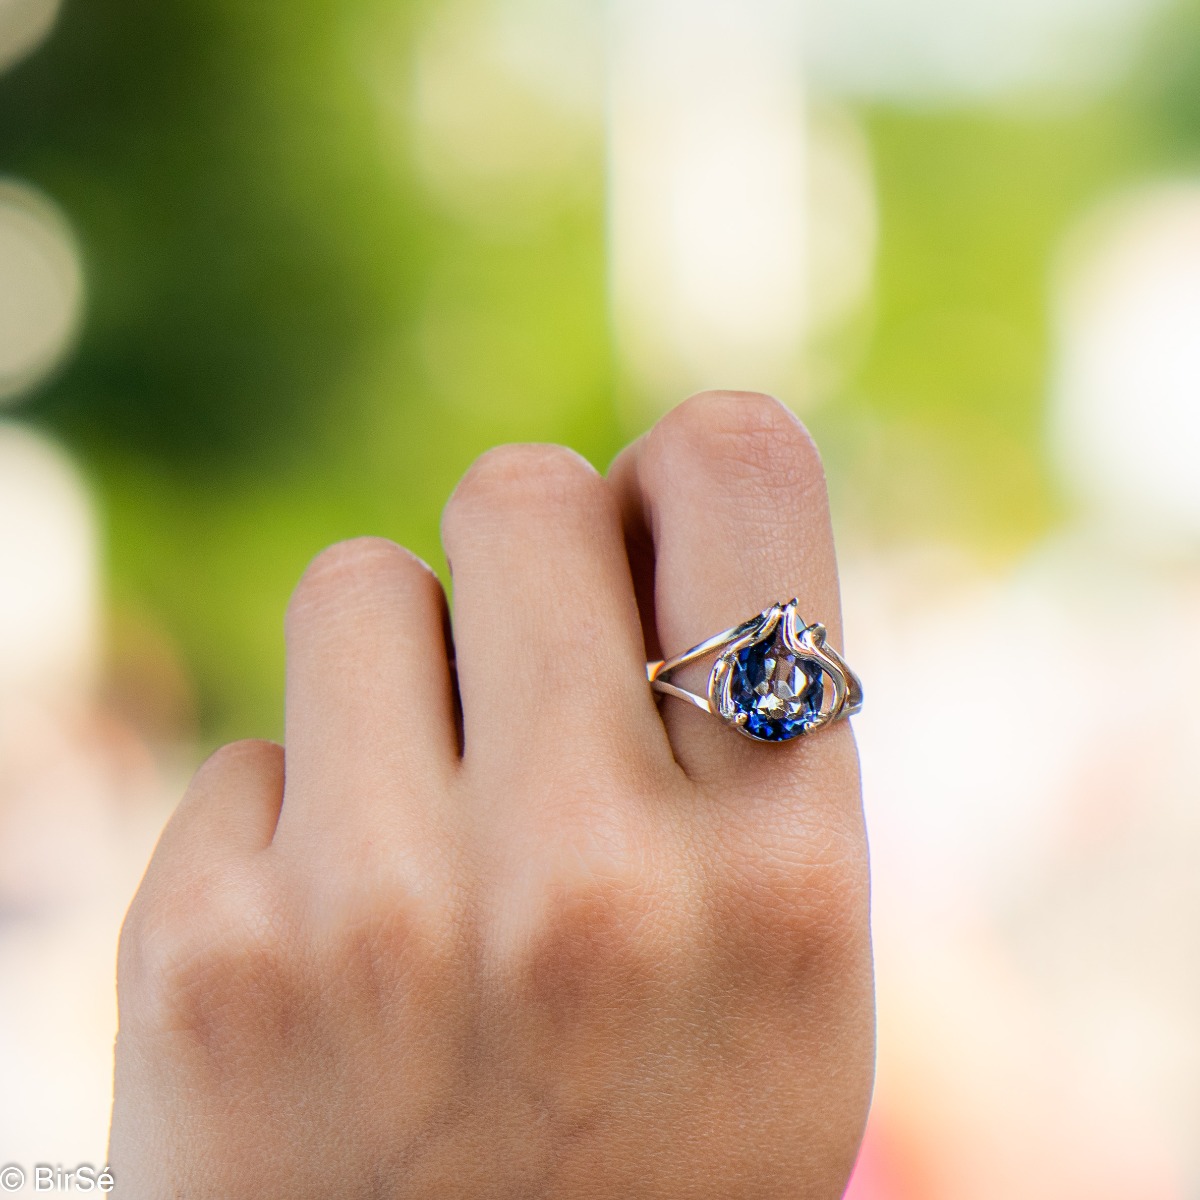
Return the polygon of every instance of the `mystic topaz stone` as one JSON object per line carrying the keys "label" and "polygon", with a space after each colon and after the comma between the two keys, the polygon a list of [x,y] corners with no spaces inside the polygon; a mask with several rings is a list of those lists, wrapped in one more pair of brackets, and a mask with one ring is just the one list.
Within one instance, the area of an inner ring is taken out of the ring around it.
{"label": "mystic topaz stone", "polygon": [[783,741],[799,736],[815,723],[821,710],[824,688],[823,673],[817,664],[796,657],[784,644],[780,627],[773,637],[744,648],[735,655],[729,692],[736,712],[747,714],[746,731],[760,740]]}

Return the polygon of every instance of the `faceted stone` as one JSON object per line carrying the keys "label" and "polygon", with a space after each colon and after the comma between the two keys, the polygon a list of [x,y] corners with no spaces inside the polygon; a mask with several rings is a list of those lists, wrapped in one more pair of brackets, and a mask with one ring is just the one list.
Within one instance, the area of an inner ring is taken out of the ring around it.
{"label": "faceted stone", "polygon": [[798,736],[815,723],[821,710],[824,690],[823,671],[814,663],[796,657],[784,644],[780,628],[773,637],[744,648],[735,655],[730,692],[735,711],[748,715],[745,730],[757,739],[769,741],[784,741]]}

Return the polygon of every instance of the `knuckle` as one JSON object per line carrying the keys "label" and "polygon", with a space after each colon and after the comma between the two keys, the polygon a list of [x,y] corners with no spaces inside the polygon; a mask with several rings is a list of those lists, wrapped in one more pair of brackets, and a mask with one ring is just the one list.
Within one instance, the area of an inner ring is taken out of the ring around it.
{"label": "knuckle", "polygon": [[650,435],[647,448],[652,462],[668,475],[681,467],[681,460],[705,462],[710,468],[724,469],[737,477],[767,473],[776,479],[781,476],[804,487],[824,486],[824,471],[818,448],[805,427],[779,400],[761,393],[707,392],[693,396],[664,417]]}
{"label": "knuckle", "polygon": [[370,996],[381,1011],[417,996],[444,998],[451,993],[450,982],[461,965],[460,942],[456,922],[448,916],[446,906],[433,904],[411,891],[392,886],[355,905],[343,919],[333,944],[336,970],[357,995]]}
{"label": "knuckle", "polygon": [[558,876],[539,887],[528,937],[521,940],[518,951],[519,990],[536,1006],[566,1019],[592,1003],[601,1003],[618,993],[630,999],[652,984],[668,959],[664,933],[664,905],[650,879],[640,869],[622,866],[610,870],[586,869],[569,877]]}
{"label": "knuckle", "polygon": [[748,847],[733,860],[709,893],[714,939],[745,968],[779,972],[787,979],[808,964],[825,960],[867,935],[869,917],[869,887],[865,846],[857,834],[830,829],[821,843],[810,838],[783,841],[776,845]]}
{"label": "knuckle", "polygon": [[263,1034],[265,1021],[286,1021],[286,1009],[297,993],[291,941],[279,909],[263,895],[261,889],[241,879],[209,872],[176,885],[165,899],[160,896],[132,908],[121,935],[119,962],[126,993],[136,992],[141,1016],[162,1029],[184,1033],[202,1044],[216,1046],[225,1034],[247,1027]]}
{"label": "knuckle", "polygon": [[317,583],[329,577],[338,582],[348,576],[355,577],[363,572],[392,567],[401,557],[406,557],[405,552],[397,543],[385,538],[373,536],[361,536],[334,543],[319,552],[309,564],[301,580],[301,587],[307,583]]}
{"label": "knuckle", "polygon": [[665,418],[666,423],[677,423],[692,436],[726,439],[750,438],[755,439],[765,436],[775,436],[793,429],[803,430],[798,421],[777,398],[763,393],[722,391],[709,391],[693,395]]}
{"label": "knuckle", "polygon": [[566,447],[549,444],[510,444],[496,447],[484,453],[469,468],[448,502],[442,524],[452,527],[459,513],[465,510],[476,513],[527,506],[540,506],[603,493],[600,476],[585,459]]}
{"label": "knuckle", "polygon": [[193,897],[204,900],[204,889],[193,880],[182,883],[177,881],[169,891],[154,885],[149,874],[139,889],[125,916],[120,933],[118,945],[118,977],[125,985],[142,989],[161,977],[163,971],[178,957],[179,949],[195,928],[195,922],[190,924],[179,919],[179,915]]}
{"label": "knuckle", "polygon": [[376,594],[382,585],[386,589],[409,586],[415,581],[427,585],[436,584],[436,578],[429,567],[409,551],[389,539],[372,536],[363,536],[335,543],[321,551],[308,565],[292,593],[285,620],[289,628],[312,611],[322,612],[333,605],[342,605],[357,593],[367,596]]}
{"label": "knuckle", "polygon": [[242,739],[221,746],[211,753],[198,767],[193,777],[189,790],[203,789],[249,773],[256,775],[277,765],[282,755],[282,747],[277,743],[264,739]]}

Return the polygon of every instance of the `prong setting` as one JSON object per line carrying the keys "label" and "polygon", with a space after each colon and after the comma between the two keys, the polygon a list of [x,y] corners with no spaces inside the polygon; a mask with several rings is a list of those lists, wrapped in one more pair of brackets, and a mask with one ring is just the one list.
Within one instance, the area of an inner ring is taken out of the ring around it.
{"label": "prong setting", "polygon": [[[785,604],[772,605],[757,616],[669,660],[647,664],[647,676],[656,691],[685,700],[722,719],[728,725],[753,740],[775,742],[792,740],[859,711],[862,703],[861,683],[838,653],[828,645],[826,628],[820,623],[806,624],[799,614],[796,598]],[[709,673],[706,698],[678,687],[663,677],[715,651],[718,655]]]}

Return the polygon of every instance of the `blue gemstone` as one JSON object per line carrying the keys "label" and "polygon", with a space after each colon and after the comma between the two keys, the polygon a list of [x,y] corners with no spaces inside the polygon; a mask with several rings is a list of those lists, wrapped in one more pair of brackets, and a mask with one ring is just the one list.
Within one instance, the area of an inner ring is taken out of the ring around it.
{"label": "blue gemstone", "polygon": [[780,629],[774,637],[744,648],[735,655],[730,691],[735,712],[747,714],[745,730],[755,738],[767,741],[785,741],[802,734],[816,722],[821,710],[824,691],[823,673],[816,663],[798,658],[784,644]]}

